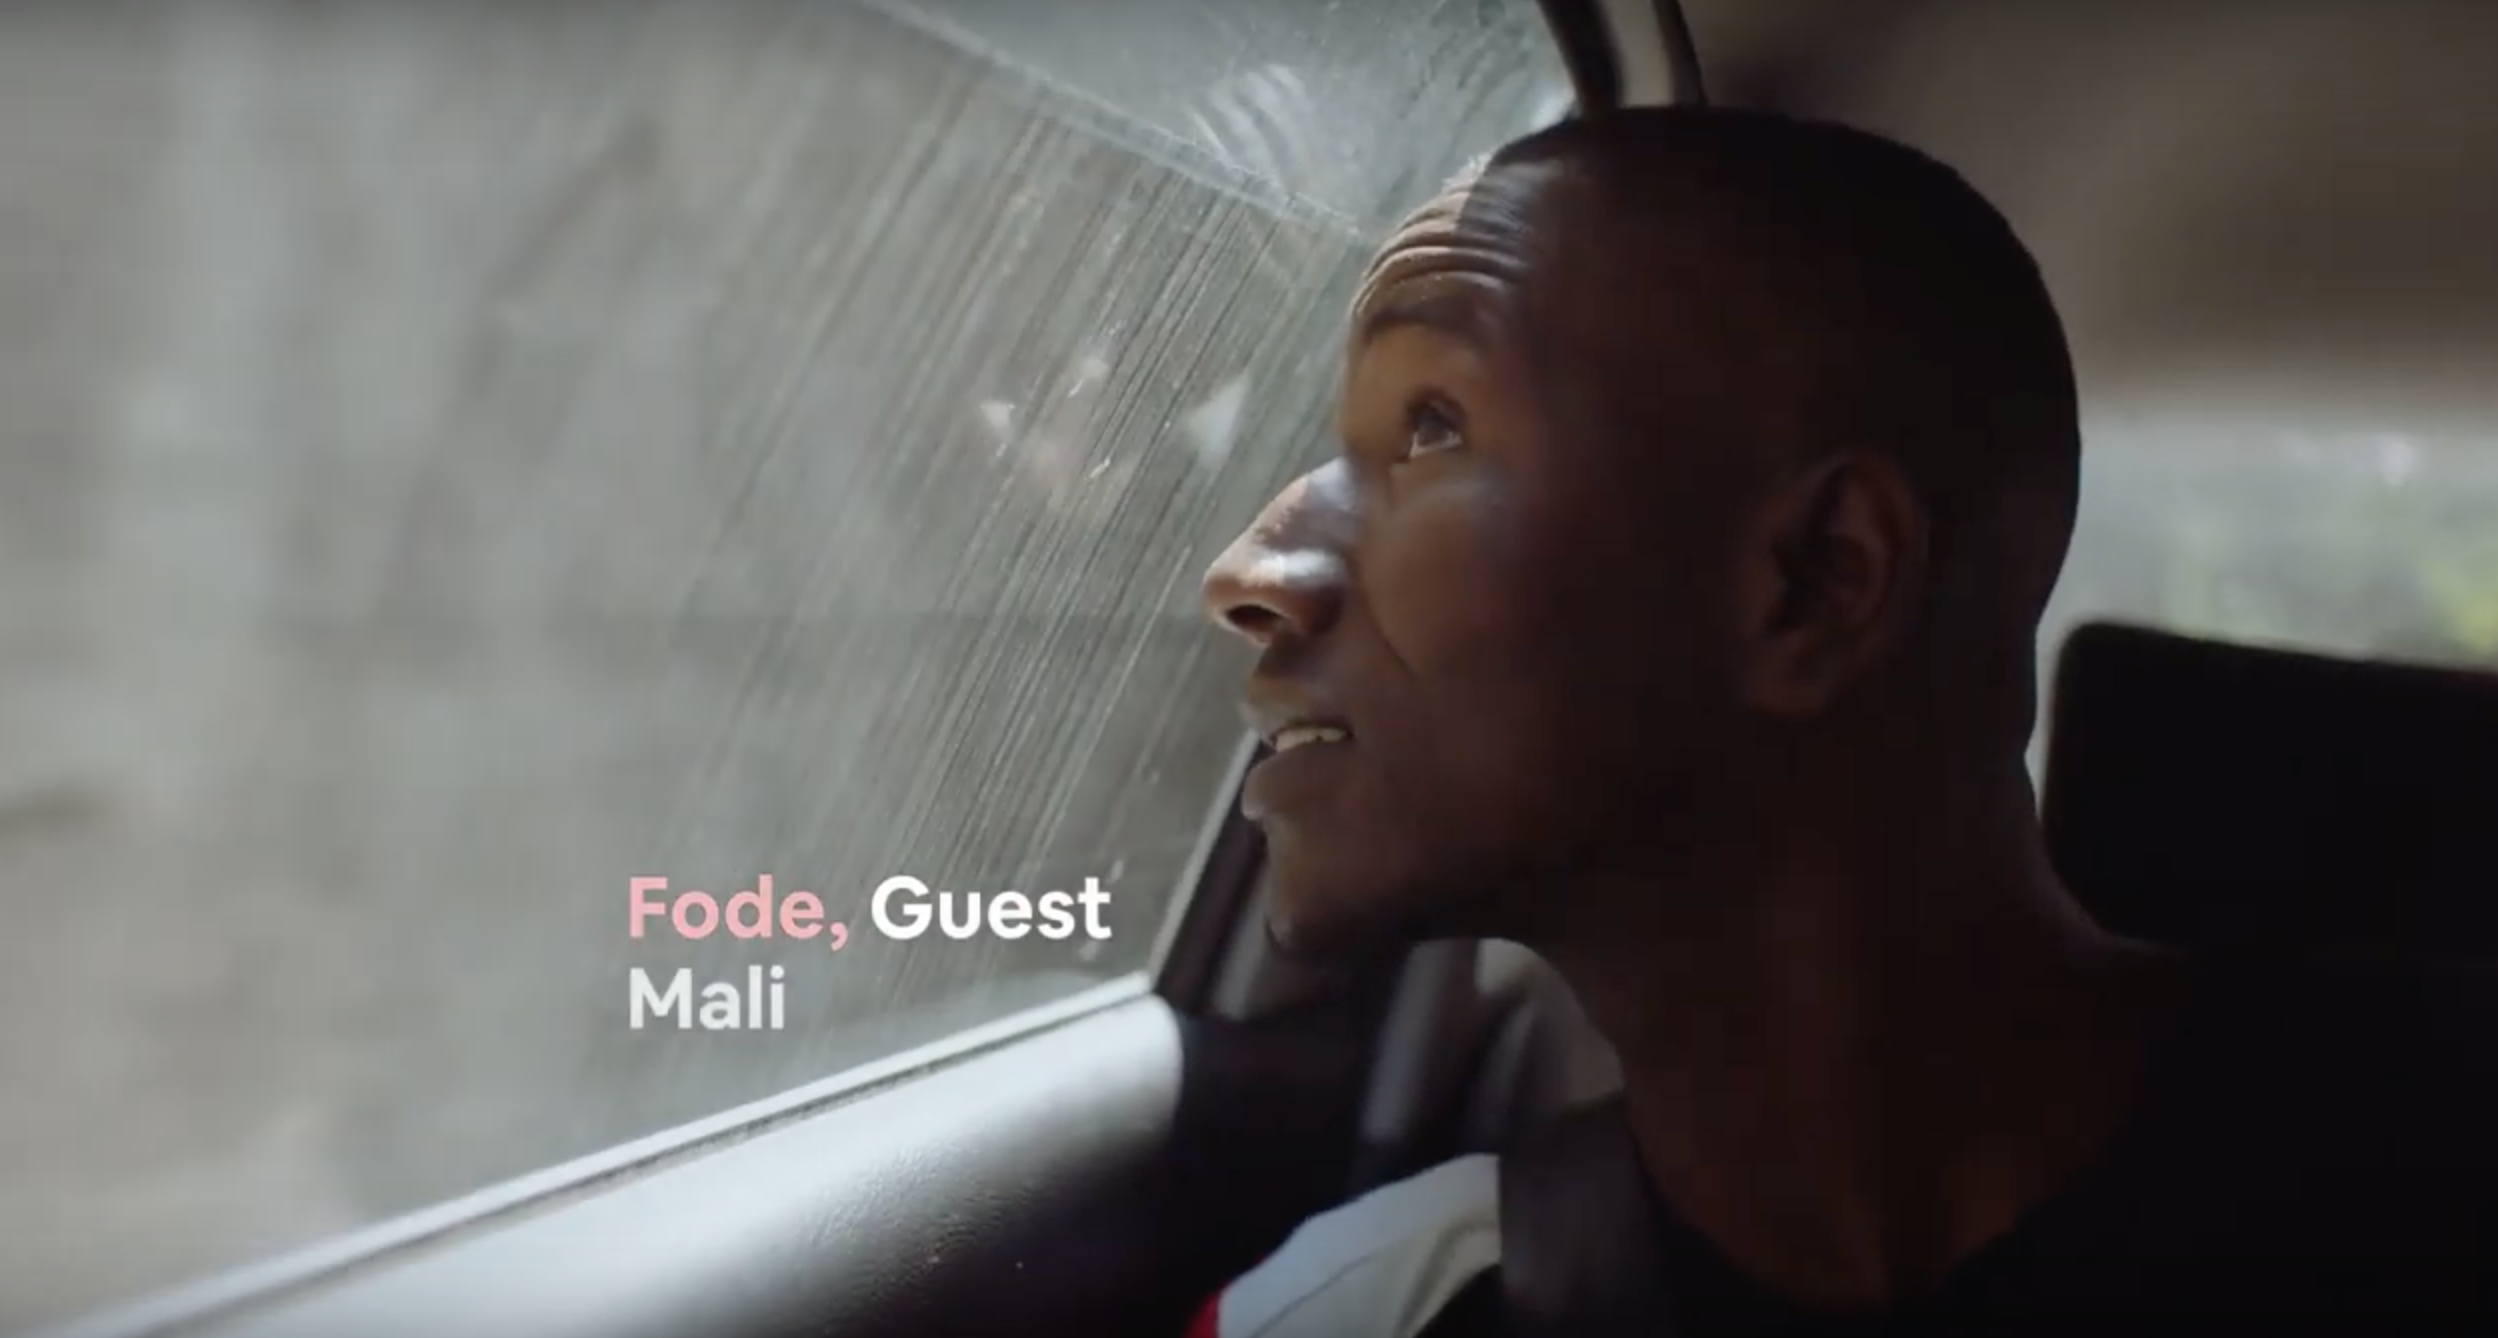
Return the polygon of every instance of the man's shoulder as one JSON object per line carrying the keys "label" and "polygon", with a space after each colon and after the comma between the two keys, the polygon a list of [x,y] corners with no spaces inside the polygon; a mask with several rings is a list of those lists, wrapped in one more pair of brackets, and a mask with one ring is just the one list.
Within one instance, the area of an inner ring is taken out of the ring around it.
{"label": "man's shoulder", "polygon": [[1409,1338],[1442,1332],[1457,1308],[1489,1296],[1484,1281],[1497,1276],[1500,1248],[1500,1163],[1491,1155],[1469,1155],[1376,1189],[1306,1221],[1269,1257],[1208,1302],[1189,1338]]}

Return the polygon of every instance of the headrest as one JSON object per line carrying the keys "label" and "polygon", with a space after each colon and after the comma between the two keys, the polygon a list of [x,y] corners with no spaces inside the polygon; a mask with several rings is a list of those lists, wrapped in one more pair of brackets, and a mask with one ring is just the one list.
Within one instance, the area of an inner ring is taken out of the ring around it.
{"label": "headrest", "polygon": [[2076,895],[2111,930],[2195,948],[2383,949],[2498,952],[2498,676],[2231,645],[2098,623],[2071,635],[2057,666],[2042,808],[2051,858]]}

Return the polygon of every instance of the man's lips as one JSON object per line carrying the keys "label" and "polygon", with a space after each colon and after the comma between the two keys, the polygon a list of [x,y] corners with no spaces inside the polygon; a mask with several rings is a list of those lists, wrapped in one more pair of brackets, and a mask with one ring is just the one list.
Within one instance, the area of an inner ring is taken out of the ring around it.
{"label": "man's lips", "polygon": [[1342,764],[1353,756],[1346,742],[1292,744],[1288,750],[1271,753],[1251,768],[1242,785],[1240,806],[1243,817],[1261,824],[1271,819],[1324,806],[1343,773]]}
{"label": "man's lips", "polygon": [[1254,685],[1242,708],[1245,721],[1263,744],[1278,755],[1301,748],[1351,742],[1354,730],[1343,716],[1303,697],[1260,692]]}
{"label": "man's lips", "polygon": [[1350,731],[1342,726],[1315,722],[1309,722],[1284,727],[1264,740],[1272,751],[1280,755],[1302,747],[1346,742],[1351,738]]}
{"label": "man's lips", "polygon": [[1333,769],[1327,764],[1355,741],[1349,722],[1306,698],[1259,691],[1254,687],[1243,707],[1248,723],[1271,754],[1251,770],[1242,790],[1242,814],[1256,822],[1308,800],[1311,788]]}

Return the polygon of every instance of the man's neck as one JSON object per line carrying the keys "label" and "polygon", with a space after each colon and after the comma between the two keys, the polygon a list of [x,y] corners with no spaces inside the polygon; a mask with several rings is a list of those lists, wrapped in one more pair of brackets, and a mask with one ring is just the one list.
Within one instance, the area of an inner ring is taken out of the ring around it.
{"label": "man's neck", "polygon": [[1803,1302],[1840,1308],[1878,1306],[1929,1285],[2088,1164],[2132,1111],[2151,1037],[2166,1021],[2178,975],[2166,955],[2102,933],[2069,900],[2040,853],[2023,786],[2000,807],[1984,799],[1924,826],[1840,824],[1757,843],[1772,857],[1730,862],[1703,882],[1683,877],[1606,902],[1646,910],[1547,950],[1620,1055],[1634,1137],[1663,1199],[1745,1270]]}

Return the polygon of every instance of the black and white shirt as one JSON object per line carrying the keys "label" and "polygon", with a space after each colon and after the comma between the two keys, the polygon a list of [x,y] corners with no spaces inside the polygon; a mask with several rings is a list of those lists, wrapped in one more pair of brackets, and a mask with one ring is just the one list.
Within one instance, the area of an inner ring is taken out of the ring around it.
{"label": "black and white shirt", "polygon": [[1310,1220],[1270,1258],[1208,1303],[1190,1338],[1475,1338],[1883,1334],[2498,1333],[2498,999],[2485,972],[2378,963],[2298,964],[2205,964],[2185,1024],[2160,1054],[2138,1113],[2090,1169],[1961,1264],[1933,1291],[1875,1315],[1807,1311],[1746,1275],[1650,1191],[1617,1103],[1583,1109],[1504,1157],[1462,1157]]}

